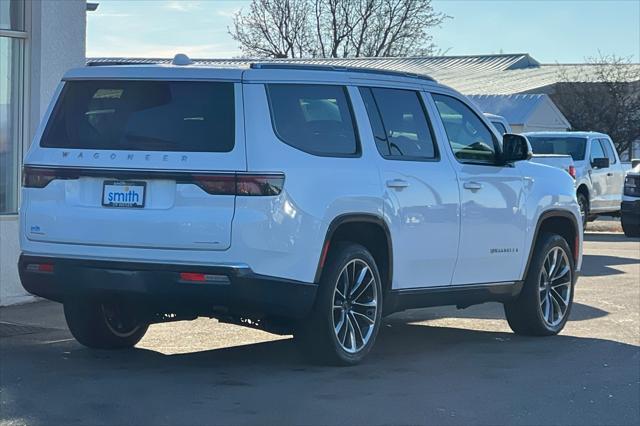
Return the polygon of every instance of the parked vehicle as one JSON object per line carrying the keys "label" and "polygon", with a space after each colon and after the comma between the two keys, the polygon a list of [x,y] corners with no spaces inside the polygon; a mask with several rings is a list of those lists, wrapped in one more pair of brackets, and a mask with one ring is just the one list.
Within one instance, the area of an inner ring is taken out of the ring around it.
{"label": "parked vehicle", "polygon": [[532,132],[524,134],[530,141],[534,154],[557,154],[570,155],[574,160],[577,196],[584,224],[601,214],[619,214],[621,205],[624,174],[624,169],[614,145],[609,136],[605,134],[593,132]]}
{"label": "parked vehicle", "polygon": [[[576,177],[575,173],[575,169],[572,157],[570,155],[552,154],[533,154],[533,155],[530,161],[540,164],[542,164],[562,169],[566,171],[574,178]],[[512,129],[506,119],[502,116],[489,113],[484,113],[484,115],[491,123],[498,132],[503,135],[507,133],[512,133]]]}
{"label": "parked vehicle", "polygon": [[623,230],[626,236],[631,237],[640,237],[640,161],[634,160],[635,165],[633,169],[626,173],[623,196],[621,207],[621,221]]}
{"label": "parked vehicle", "polygon": [[512,133],[512,129],[506,119],[502,116],[489,113],[484,113],[484,115],[501,135],[508,133]]}
{"label": "parked vehicle", "polygon": [[530,161],[541,164],[561,169],[567,172],[572,178],[576,179],[576,170],[573,159],[570,155],[548,154],[533,154]]}
{"label": "parked vehicle", "polygon": [[508,323],[517,334],[552,335],[563,329],[571,310],[576,278],[581,265],[582,228],[573,180],[565,172],[526,161],[532,155],[525,137],[507,134],[502,139],[465,97],[427,77],[382,71],[282,64],[256,64],[243,68],[147,65],[90,67],[68,71],[26,157],[20,217],[22,230],[19,269],[23,286],[31,293],[63,303],[69,330],[80,343],[93,348],[121,348],[135,346],[152,323],[205,316],[279,333],[293,334],[308,357],[333,364],[356,364],[372,349],[383,315],[411,308],[451,304],[463,307],[488,301],[503,302]]}

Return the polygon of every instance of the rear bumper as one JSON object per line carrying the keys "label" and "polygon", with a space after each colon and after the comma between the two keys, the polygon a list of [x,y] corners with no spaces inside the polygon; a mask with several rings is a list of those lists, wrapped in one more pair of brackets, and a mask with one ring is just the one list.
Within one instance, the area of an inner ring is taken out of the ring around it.
{"label": "rear bumper", "polygon": [[640,200],[636,200],[634,201],[622,201],[621,208],[621,213],[622,219],[626,224],[633,225],[640,225]]}
{"label": "rear bumper", "polygon": [[[104,295],[123,295],[137,300],[149,309],[172,311],[177,310],[195,315],[206,315],[223,307],[233,313],[273,316],[296,319],[307,316],[314,303],[317,285],[255,274],[248,266],[193,266],[58,258],[23,255],[19,259],[19,273],[23,287],[30,293],[54,301],[63,302],[67,296],[82,294],[95,296]],[[197,283],[181,281],[180,272],[202,273],[219,277],[213,283]],[[45,271],[36,271],[32,265],[53,265]]]}

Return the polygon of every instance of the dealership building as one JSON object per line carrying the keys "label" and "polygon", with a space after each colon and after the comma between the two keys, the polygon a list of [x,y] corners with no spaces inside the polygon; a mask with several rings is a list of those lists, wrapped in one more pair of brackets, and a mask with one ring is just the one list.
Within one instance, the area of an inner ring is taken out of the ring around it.
{"label": "dealership building", "polygon": [[20,179],[22,159],[63,73],[69,68],[81,66],[85,63],[86,10],[93,7],[82,0],[52,1],[44,0],[0,0],[0,306],[30,300],[19,284],[16,265],[19,253],[18,240],[18,211]]}

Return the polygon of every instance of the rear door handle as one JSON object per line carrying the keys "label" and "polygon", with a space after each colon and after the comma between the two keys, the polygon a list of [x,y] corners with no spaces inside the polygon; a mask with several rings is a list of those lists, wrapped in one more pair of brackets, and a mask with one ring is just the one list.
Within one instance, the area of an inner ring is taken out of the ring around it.
{"label": "rear door handle", "polygon": [[613,176],[613,173],[612,172],[608,172],[607,175],[609,177]]}
{"label": "rear door handle", "polygon": [[463,186],[464,186],[465,189],[468,189],[474,191],[482,189],[483,185],[481,183],[472,181],[470,182],[465,182]]}
{"label": "rear door handle", "polygon": [[400,189],[405,188],[409,186],[408,182],[402,179],[391,179],[393,180],[388,180],[386,183],[387,187],[391,188]]}

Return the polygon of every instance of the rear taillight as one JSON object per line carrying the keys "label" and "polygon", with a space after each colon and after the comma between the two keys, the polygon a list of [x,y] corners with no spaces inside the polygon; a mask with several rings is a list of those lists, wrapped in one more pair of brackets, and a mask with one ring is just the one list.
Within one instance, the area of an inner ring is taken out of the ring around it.
{"label": "rear taillight", "polygon": [[572,166],[569,166],[568,170],[567,170],[571,177],[575,179],[576,177],[576,171],[575,166],[571,165]]}
{"label": "rear taillight", "polygon": [[193,175],[193,182],[209,194],[218,195],[257,196],[272,196],[281,194],[284,183],[284,174],[278,173],[259,174],[245,173],[239,173],[235,174],[203,175]]}
{"label": "rear taillight", "polygon": [[216,195],[263,196],[270,196],[279,195],[283,188],[285,177],[283,173],[245,173],[241,172],[205,173],[180,172],[170,171],[145,171],[129,170],[125,171],[113,170],[69,168],[55,168],[24,166],[23,171],[23,187],[28,188],[45,188],[51,181],[59,179],[77,179],[81,176],[104,178],[110,178],[122,180],[135,179],[159,179],[174,180],[180,184],[195,184],[209,194]]}
{"label": "rear taillight", "polygon": [[25,166],[23,167],[22,182],[23,187],[28,188],[44,188],[52,181],[58,179],[77,179],[78,175],[71,170]]}
{"label": "rear taillight", "polygon": [[238,174],[236,177],[236,195],[245,196],[269,196],[278,195],[281,193],[284,183],[284,174]]}
{"label": "rear taillight", "polygon": [[26,267],[26,271],[30,272],[49,273],[53,273],[54,271],[54,265],[45,263],[43,264],[28,264]]}
{"label": "rear taillight", "polygon": [[235,195],[236,191],[236,178],[235,174],[204,174],[200,175],[195,175],[191,176],[192,182],[189,182],[189,179],[181,179],[179,183],[192,183],[198,186],[206,192],[213,195]]}
{"label": "rear taillight", "polygon": [[227,276],[223,275],[208,274],[191,272],[181,272],[179,275],[180,281],[190,283],[198,283],[221,284],[228,284],[231,282]]}

